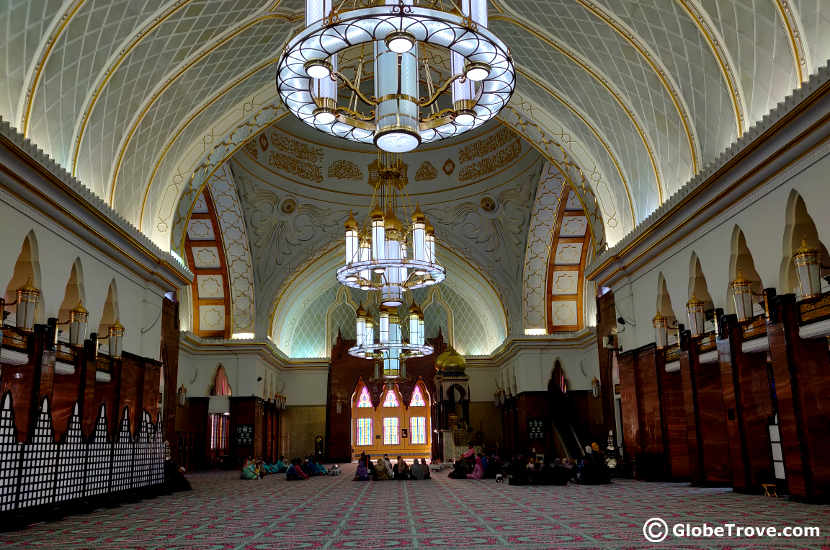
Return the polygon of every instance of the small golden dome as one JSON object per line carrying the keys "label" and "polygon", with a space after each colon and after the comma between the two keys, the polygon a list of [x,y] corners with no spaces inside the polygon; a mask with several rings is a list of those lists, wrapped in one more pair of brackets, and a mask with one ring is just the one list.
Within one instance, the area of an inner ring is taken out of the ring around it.
{"label": "small golden dome", "polygon": [[357,231],[359,226],[351,211],[350,210],[349,216],[346,221],[344,225],[347,230],[353,230]]}
{"label": "small golden dome", "polygon": [[396,231],[400,232],[402,227],[401,223],[392,211],[387,211],[387,212],[384,218],[385,223],[385,227],[387,231]]}
{"label": "small golden dome", "polygon": [[415,223],[419,222],[424,223],[426,222],[426,218],[425,214],[421,211],[420,207],[416,203],[416,208],[412,215],[412,222]]}
{"label": "small golden dome", "polygon": [[464,372],[466,365],[466,359],[453,348],[450,347],[437,357],[435,363],[438,371],[446,373],[451,372]]}

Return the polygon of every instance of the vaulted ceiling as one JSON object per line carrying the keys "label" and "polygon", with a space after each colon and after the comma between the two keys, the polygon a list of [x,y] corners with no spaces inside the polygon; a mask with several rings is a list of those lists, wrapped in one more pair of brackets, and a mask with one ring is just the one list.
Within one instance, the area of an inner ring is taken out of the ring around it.
{"label": "vaulted ceiling", "polygon": [[[303,19],[303,0],[10,0],[0,3],[0,63],[4,64],[0,90],[0,114],[129,220],[166,247],[169,235],[157,235],[156,213],[177,197],[195,164],[190,160],[222,139],[220,120],[243,117],[274,101],[274,59]],[[562,141],[579,140],[609,185],[624,188],[636,224],[830,57],[830,6],[820,0],[491,0],[491,27],[510,47],[519,70],[518,90],[524,100],[543,112]]]}
{"label": "vaulted ceiling", "polygon": [[[7,0],[0,3],[0,117],[8,121],[162,247],[181,250],[190,211],[202,188],[221,166],[233,166],[241,182],[240,197],[248,224],[257,213],[249,194],[266,179],[256,161],[242,149],[274,125],[296,134],[277,96],[274,83],[275,62],[284,43],[298,30],[304,18],[303,0]],[[503,181],[518,180],[530,169],[541,170],[542,159],[559,164],[576,186],[590,187],[607,242],[614,244],[830,58],[830,4],[822,0],[490,0],[490,27],[510,48],[518,70],[517,95],[499,119],[522,139],[524,159],[503,172]],[[494,251],[483,236],[451,232],[455,246],[485,267]],[[442,179],[442,164],[449,151],[435,153],[436,181],[413,181],[424,189],[457,186],[457,174]],[[333,221],[353,204],[315,188],[316,208],[328,200]],[[524,244],[516,244],[514,265],[493,267],[493,279],[521,274]],[[522,242],[536,225],[528,218],[533,191],[521,211]],[[281,281],[255,265],[255,278],[275,293]],[[435,207],[437,221],[451,230],[457,212]],[[323,141],[326,171],[337,145]],[[504,301],[521,310],[521,289]],[[517,184],[510,190],[521,203],[525,186]],[[286,263],[296,266],[302,259],[287,258]],[[299,195],[304,187],[295,184],[291,191]]]}

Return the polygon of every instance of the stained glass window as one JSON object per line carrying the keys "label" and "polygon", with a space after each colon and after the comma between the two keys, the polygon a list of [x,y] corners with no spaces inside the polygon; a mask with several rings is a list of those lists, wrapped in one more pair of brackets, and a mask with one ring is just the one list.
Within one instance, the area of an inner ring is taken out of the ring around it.
{"label": "stained glass window", "polygon": [[411,444],[426,444],[426,417],[411,417],[410,421]]}
{"label": "stained glass window", "polygon": [[417,406],[421,407],[426,406],[426,404],[421,391],[420,386],[416,385],[413,392],[412,398],[410,403],[410,407]]}
{"label": "stained glass window", "polygon": [[228,416],[221,414],[210,414],[210,448],[213,450],[223,450],[228,448],[229,420]]}
{"label": "stained glass window", "polygon": [[367,388],[364,386],[361,391],[358,402],[357,407],[360,408],[371,408],[372,406],[370,396]]}
{"label": "stained glass window", "polygon": [[364,446],[371,445],[372,439],[372,419],[368,418],[359,418],[357,421],[357,446]]}
{"label": "stained glass window", "polygon": [[399,436],[399,419],[396,417],[386,417],[383,419],[384,431],[384,444],[389,445],[396,445],[400,443]]}
{"label": "stained glass window", "polygon": [[383,407],[398,407],[399,403],[396,396],[394,391],[390,390],[387,391],[383,405]]}

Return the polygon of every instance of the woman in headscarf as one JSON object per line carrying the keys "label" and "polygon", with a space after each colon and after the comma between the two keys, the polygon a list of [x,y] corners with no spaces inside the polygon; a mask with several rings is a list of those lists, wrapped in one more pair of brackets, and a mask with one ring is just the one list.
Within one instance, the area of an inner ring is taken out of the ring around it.
{"label": "woman in headscarf", "polygon": [[481,458],[480,452],[475,458],[475,465],[472,473],[466,475],[468,479],[482,479],[483,477],[484,471]]}
{"label": "woman in headscarf", "polygon": [[387,469],[386,463],[382,458],[378,458],[375,468],[375,480],[379,481],[391,479],[391,471]]}
{"label": "woman in headscarf", "polygon": [[394,475],[395,479],[399,480],[403,480],[410,479],[411,475],[411,471],[409,466],[403,458],[399,455],[397,458],[397,462],[394,468]]}

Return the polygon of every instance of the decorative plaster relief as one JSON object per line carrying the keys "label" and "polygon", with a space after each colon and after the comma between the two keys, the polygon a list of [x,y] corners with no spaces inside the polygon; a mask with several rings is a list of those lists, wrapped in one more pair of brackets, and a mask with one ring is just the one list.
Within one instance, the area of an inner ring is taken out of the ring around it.
{"label": "decorative plaster relief", "polygon": [[187,232],[190,239],[195,241],[200,240],[214,240],[215,238],[214,232],[210,220],[204,219],[192,219],[188,225]]}
{"label": "decorative plaster relief", "polygon": [[223,276],[219,275],[197,275],[197,286],[199,298],[205,299],[209,299],[213,298],[220,299],[224,298]]}
{"label": "decorative plaster relief", "polygon": [[554,301],[552,304],[552,324],[555,326],[572,326],[577,325],[578,321],[577,314],[577,301]]}
{"label": "decorative plaster relief", "polygon": [[194,263],[196,268],[220,268],[221,264],[217,247],[212,246],[207,247],[193,247],[193,253]]}
{"label": "decorative plaster relief", "polygon": [[203,331],[223,331],[225,328],[225,309],[224,305],[201,305],[199,308],[199,328]]}
{"label": "decorative plaster relief", "polygon": [[554,271],[552,278],[551,293],[554,295],[568,295],[577,294],[578,290],[579,275],[579,271]]}
{"label": "decorative plaster relief", "polygon": [[562,221],[561,228],[559,233],[560,237],[584,237],[587,227],[587,219],[583,216],[565,216]]}
{"label": "decorative plaster relief", "polygon": [[583,244],[581,243],[564,243],[560,242],[557,246],[555,257],[555,263],[558,264],[575,265],[580,263]]}

